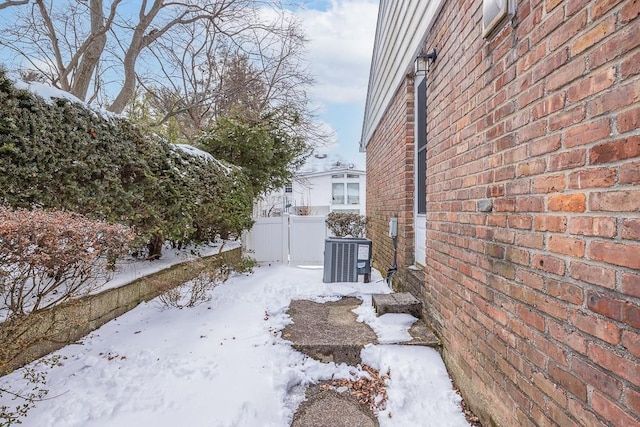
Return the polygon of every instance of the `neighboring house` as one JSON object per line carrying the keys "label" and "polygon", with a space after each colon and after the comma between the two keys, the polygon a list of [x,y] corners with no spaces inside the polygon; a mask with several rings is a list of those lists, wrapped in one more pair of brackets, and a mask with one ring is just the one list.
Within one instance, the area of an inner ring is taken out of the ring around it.
{"label": "neighboring house", "polygon": [[[416,295],[424,302],[424,314],[442,340],[444,361],[467,402],[486,425],[515,426],[544,425],[640,425],[640,2],[632,0],[504,0],[419,1],[381,0],[360,148],[366,152],[368,237],[372,239],[374,266],[384,272],[393,263],[393,246],[388,234],[389,219],[398,217],[398,271],[393,284]],[[435,60],[418,56],[436,50]],[[415,72],[414,63],[430,66]]]}
{"label": "neighboring house", "polygon": [[366,175],[365,171],[355,169],[352,165],[334,163],[330,169],[318,172],[306,172],[298,174],[294,179],[291,185],[267,195],[257,202],[254,209],[255,216],[279,216],[285,213],[300,215],[325,215],[331,212],[351,212],[365,214],[366,196]]}

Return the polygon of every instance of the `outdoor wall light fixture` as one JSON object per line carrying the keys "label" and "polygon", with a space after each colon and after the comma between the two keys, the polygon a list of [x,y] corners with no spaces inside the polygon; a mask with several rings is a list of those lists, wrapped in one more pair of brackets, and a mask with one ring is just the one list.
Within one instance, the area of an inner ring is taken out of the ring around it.
{"label": "outdoor wall light fixture", "polygon": [[421,53],[416,57],[415,64],[415,71],[416,75],[424,75],[428,72],[430,64],[434,62],[437,56],[437,52],[435,48],[431,52],[427,53]]}

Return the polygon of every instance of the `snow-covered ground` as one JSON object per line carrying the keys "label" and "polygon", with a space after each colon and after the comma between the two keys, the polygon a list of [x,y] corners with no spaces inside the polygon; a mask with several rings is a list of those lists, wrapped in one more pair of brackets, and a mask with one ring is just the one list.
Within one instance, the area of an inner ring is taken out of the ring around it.
{"label": "snow-covered ground", "polygon": [[[390,292],[376,271],[370,283],[323,283],[321,267],[258,266],[253,274],[235,275],[212,291],[208,302],[193,308],[168,308],[156,300],[144,304],[93,332],[79,343],[68,346],[55,353],[61,357],[59,365],[49,369],[47,388],[49,392],[47,399],[38,403],[23,421],[24,426],[88,427],[189,426],[285,427],[290,425],[294,412],[303,399],[305,385],[328,379],[352,378],[362,372],[356,367],[317,362],[292,349],[278,332],[291,320],[285,313],[291,299],[309,299],[320,302],[336,299],[342,295],[358,296],[368,303],[356,310],[360,319],[371,324],[383,343],[407,339],[407,328],[413,322],[409,315],[376,317],[370,305],[370,294]],[[390,372],[387,407],[378,414],[381,426],[452,426],[468,426],[460,407],[460,398],[455,392],[438,352],[430,348],[385,344],[368,346],[363,351],[363,362],[385,373]],[[0,387],[16,391],[25,386],[19,370],[0,379]],[[0,404],[15,405],[5,393]]]}

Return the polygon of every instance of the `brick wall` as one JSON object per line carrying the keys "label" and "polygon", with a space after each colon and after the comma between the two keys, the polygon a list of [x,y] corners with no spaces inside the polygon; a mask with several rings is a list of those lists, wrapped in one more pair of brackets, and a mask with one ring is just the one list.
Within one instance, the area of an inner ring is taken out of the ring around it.
{"label": "brick wall", "polygon": [[[369,221],[367,236],[376,242],[372,245],[373,265],[384,274],[393,264],[393,241],[388,235],[388,224],[391,217],[398,217],[398,254],[397,258],[398,270],[396,284],[404,290],[406,282],[407,266],[413,264],[414,255],[413,250],[414,228],[413,200],[414,188],[413,176],[414,136],[414,91],[413,78],[409,75],[397,91],[381,122],[373,136],[366,153],[367,165],[367,214]],[[419,291],[420,285],[414,285],[414,292]]]}
{"label": "brick wall", "polygon": [[[439,55],[428,76],[427,101],[427,262],[423,300],[443,345],[445,361],[467,401],[487,425],[606,425],[627,426],[640,425],[640,99],[640,1],[531,0],[519,1],[516,19],[488,41],[481,37],[482,0],[446,1],[424,46],[425,52],[437,47]],[[410,222],[410,183],[395,191],[413,158],[412,119],[401,120],[410,103],[402,88],[367,148],[369,213],[374,221],[374,249],[379,244],[382,214],[399,211],[405,226]],[[383,201],[387,195],[398,195],[385,212]],[[384,169],[375,163],[383,158],[394,165]],[[378,248],[377,257],[384,259],[387,249]],[[409,250],[405,250],[403,261],[410,260]]]}

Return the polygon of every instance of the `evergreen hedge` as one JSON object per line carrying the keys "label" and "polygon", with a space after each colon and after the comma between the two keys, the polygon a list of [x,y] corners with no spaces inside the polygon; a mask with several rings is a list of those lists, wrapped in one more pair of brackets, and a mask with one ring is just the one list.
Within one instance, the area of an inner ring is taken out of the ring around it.
{"label": "evergreen hedge", "polygon": [[122,223],[134,227],[141,243],[149,244],[150,255],[159,256],[159,247],[166,240],[188,243],[203,243],[214,240],[218,234],[224,237],[236,235],[250,226],[253,194],[249,181],[241,169],[210,158],[190,153],[157,137],[143,134],[126,119],[119,117],[106,117],[67,99],[55,98],[50,103],[26,90],[17,89],[4,71],[0,70],[0,202],[16,208],[54,208],[74,211],[96,220]]}

